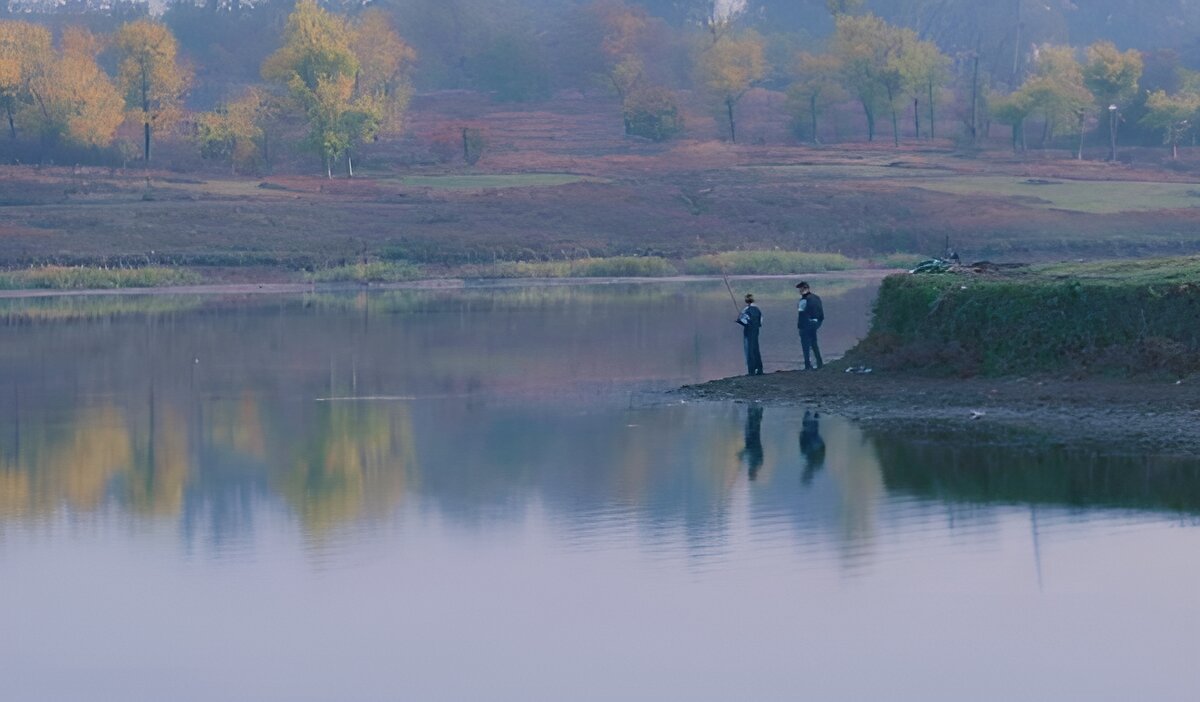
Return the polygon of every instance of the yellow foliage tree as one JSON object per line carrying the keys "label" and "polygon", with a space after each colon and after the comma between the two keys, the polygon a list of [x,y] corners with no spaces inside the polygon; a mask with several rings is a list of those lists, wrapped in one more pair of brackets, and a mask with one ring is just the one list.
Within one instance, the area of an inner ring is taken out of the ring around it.
{"label": "yellow foliage tree", "polygon": [[49,63],[52,52],[51,35],[46,28],[26,22],[6,20],[0,22],[0,105],[5,111],[11,139],[17,139],[15,118],[22,101],[29,97],[29,84],[33,77],[35,68]]}
{"label": "yellow foliage tree", "polygon": [[747,31],[738,36],[725,34],[702,52],[698,62],[699,79],[708,91],[719,99],[725,108],[729,124],[731,142],[736,142],[735,106],[746,93],[765,77],[768,69],[762,36],[753,31]]}
{"label": "yellow foliage tree", "polygon": [[270,94],[259,88],[250,88],[235,100],[225,103],[216,111],[198,114],[195,120],[196,130],[195,137],[202,157],[229,162],[233,173],[240,167],[247,169],[254,168],[259,161],[260,155],[264,164],[269,156],[267,123],[274,117],[275,101]]}
{"label": "yellow foliage tree", "polygon": [[396,32],[386,12],[379,9],[370,9],[363,13],[354,27],[352,37],[352,49],[359,63],[359,69],[355,81],[355,93],[358,98],[368,98],[377,102],[381,113],[379,132],[385,134],[398,134],[402,128],[404,115],[413,91],[408,71],[416,59],[416,53]]}
{"label": "yellow foliage tree", "polygon": [[352,30],[344,20],[319,7],[314,0],[299,0],[288,19],[282,46],[263,63],[262,72],[264,78],[286,88],[293,108],[304,113],[309,125],[308,146],[322,155],[328,176],[332,178],[332,162],[349,147],[344,128],[344,115],[350,111],[350,102],[360,65],[351,48]]}
{"label": "yellow foliage tree", "polygon": [[62,139],[88,146],[104,146],[110,143],[115,132],[123,120],[123,109],[120,93],[95,61],[99,46],[97,41],[87,30],[68,27],[62,38],[60,55],[33,64],[28,84],[29,101],[20,114],[22,125],[39,134],[44,147],[52,146]]}
{"label": "yellow foliage tree", "polygon": [[151,20],[138,20],[124,25],[118,30],[114,42],[120,56],[118,80],[125,97],[126,104],[143,126],[143,157],[148,164],[151,159],[151,136],[153,131],[167,129],[181,118],[180,101],[190,81],[190,75],[178,62],[178,48],[176,40],[165,24]]}

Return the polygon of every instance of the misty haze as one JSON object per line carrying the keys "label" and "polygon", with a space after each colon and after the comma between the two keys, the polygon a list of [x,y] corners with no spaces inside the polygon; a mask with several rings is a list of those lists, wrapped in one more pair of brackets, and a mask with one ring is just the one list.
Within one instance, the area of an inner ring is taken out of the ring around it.
{"label": "misty haze", "polygon": [[502,700],[1141,700],[1199,700],[1200,522],[1200,5],[1184,0],[151,0],[0,0],[0,697],[6,702],[344,702]]}

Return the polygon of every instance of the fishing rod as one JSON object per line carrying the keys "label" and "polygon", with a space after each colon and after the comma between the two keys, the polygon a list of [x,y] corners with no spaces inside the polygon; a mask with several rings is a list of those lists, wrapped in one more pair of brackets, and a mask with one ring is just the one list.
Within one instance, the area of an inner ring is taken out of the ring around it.
{"label": "fishing rod", "polygon": [[724,270],[722,270],[722,276],[736,311],[740,314],[741,309],[738,305],[736,297],[733,291],[728,277]]}

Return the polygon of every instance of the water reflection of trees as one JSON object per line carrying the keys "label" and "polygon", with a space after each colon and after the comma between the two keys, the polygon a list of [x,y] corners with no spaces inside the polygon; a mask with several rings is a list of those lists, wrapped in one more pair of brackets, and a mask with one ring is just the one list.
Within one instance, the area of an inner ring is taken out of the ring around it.
{"label": "water reflection of trees", "polygon": [[345,523],[364,517],[383,517],[402,500],[412,472],[416,470],[414,439],[410,416],[407,407],[364,403],[325,403],[319,407],[304,439],[288,455],[289,459],[271,469],[279,491],[299,516],[308,534],[321,535]]}
{"label": "water reflection of trees", "polygon": [[[126,514],[138,517],[177,517],[221,501],[224,492],[237,492],[256,475],[265,475],[311,536],[319,535],[353,520],[384,514],[401,501],[415,463],[413,428],[407,408],[380,404],[318,405],[309,402],[300,413],[275,408],[265,413],[254,396],[202,404],[168,399],[153,393],[145,404],[104,404],[53,417],[18,410],[7,417],[11,428],[0,440],[0,519],[38,519],[55,516],[62,508],[76,514],[97,511],[110,502]],[[222,472],[227,465],[242,465],[243,471]]]}
{"label": "water reflection of trees", "polygon": [[920,441],[890,433],[872,432],[872,439],[883,470],[883,477],[888,490],[949,502],[1017,504],[1048,504],[1084,508],[1110,508],[1200,513],[1200,459],[1140,454],[1115,455],[1088,448],[1056,446],[1006,447],[948,437],[945,441]]}

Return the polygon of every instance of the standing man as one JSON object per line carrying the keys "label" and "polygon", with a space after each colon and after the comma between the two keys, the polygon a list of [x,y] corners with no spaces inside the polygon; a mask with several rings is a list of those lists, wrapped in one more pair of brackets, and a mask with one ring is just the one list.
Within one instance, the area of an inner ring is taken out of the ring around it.
{"label": "standing man", "polygon": [[[822,367],[823,363],[818,343],[817,333],[824,320],[824,315],[822,302],[819,296],[811,292],[809,284],[803,281],[796,286],[801,295],[798,305],[798,329],[803,351],[805,370],[816,370]],[[810,356],[815,357],[815,368],[812,362]]]}
{"label": "standing man", "polygon": [[745,358],[749,375],[763,375],[763,364],[759,346],[759,332],[761,328],[763,315],[761,311],[754,303],[754,298],[752,294],[746,294],[744,298],[746,305],[739,316],[737,321],[743,328],[743,341]]}

